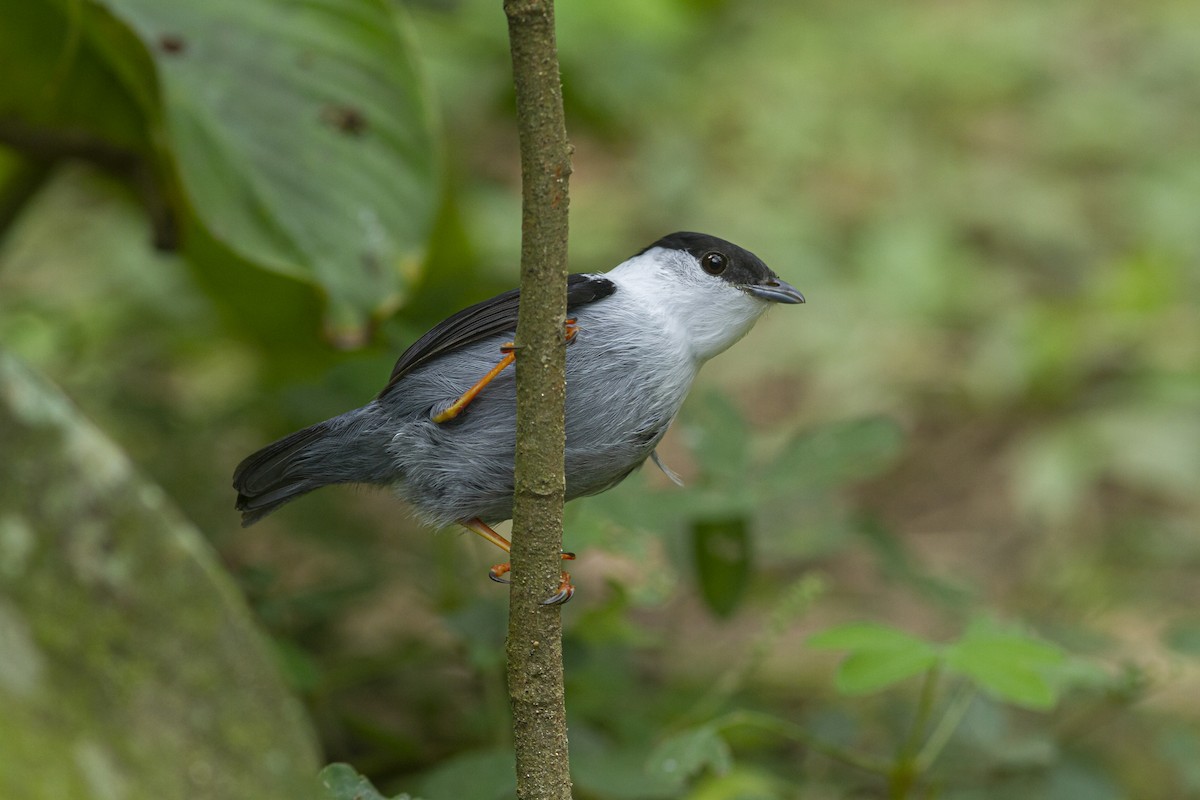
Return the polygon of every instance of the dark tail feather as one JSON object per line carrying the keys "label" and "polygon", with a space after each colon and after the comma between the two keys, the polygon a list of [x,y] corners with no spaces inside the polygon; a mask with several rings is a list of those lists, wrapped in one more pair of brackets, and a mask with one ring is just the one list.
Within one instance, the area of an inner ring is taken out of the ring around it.
{"label": "dark tail feather", "polygon": [[242,512],[243,527],[250,525],[282,505],[308,492],[326,485],[348,483],[387,484],[396,481],[395,467],[387,449],[391,439],[393,422],[374,402],[292,434],[247,457],[234,471],[233,486],[238,492],[236,508]]}
{"label": "dark tail feather", "polygon": [[239,464],[233,475],[233,486],[238,492],[235,508],[242,512],[242,526],[249,526],[282,505],[308,492],[334,482],[319,475],[320,462],[315,458],[317,446],[331,430],[333,420],[328,420],[292,434],[250,455]]}

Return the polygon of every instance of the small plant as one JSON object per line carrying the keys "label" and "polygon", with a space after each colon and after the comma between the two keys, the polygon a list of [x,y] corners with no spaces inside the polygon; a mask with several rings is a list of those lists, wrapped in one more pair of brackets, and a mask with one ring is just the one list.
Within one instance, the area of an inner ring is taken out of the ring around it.
{"label": "small plant", "polygon": [[1096,681],[1101,671],[1069,657],[1063,649],[1012,627],[982,617],[972,622],[955,642],[935,643],[888,625],[867,622],[842,625],[815,634],[806,641],[810,649],[846,651],[833,679],[839,695],[853,697],[880,692],[917,676],[923,677],[908,729],[901,733],[890,757],[882,757],[824,740],[802,725],[775,714],[748,710],[733,710],[687,728],[662,741],[648,761],[649,772],[674,779],[680,788],[689,780],[707,771],[720,775],[733,769],[732,734],[748,730],[792,741],[845,766],[877,775],[887,786],[888,798],[911,798],[924,788],[931,769],[980,695],[1023,710],[1049,711],[1070,685]]}

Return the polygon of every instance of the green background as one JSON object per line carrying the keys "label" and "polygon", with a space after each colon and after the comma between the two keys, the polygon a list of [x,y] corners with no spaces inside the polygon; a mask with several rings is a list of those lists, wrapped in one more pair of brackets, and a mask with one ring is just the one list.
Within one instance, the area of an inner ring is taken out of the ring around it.
{"label": "green background", "polygon": [[[605,270],[674,229],[710,231],[751,249],[809,298],[805,306],[775,309],[733,350],[707,366],[661,452],[685,488],[649,467],[612,492],[567,507],[576,596],[564,611],[573,768],[577,798],[1063,798],[1184,797],[1200,794],[1200,212],[1200,6],[1183,0],[740,2],[716,0],[560,0],[559,43],[575,169],[571,182],[573,271]],[[422,530],[387,493],[339,487],[301,500],[249,530],[239,528],[228,479],[239,458],[281,435],[370,400],[404,347],[446,314],[517,283],[520,191],[505,24],[499,2],[223,2],[0,0],[0,502],[0,794],[27,797],[298,797],[324,762],[347,761],[386,792],[448,800],[512,796],[503,665],[505,591],[484,578],[497,554],[474,536]],[[887,765],[904,759],[925,708],[924,735],[946,736],[914,789],[827,755],[829,745]]]}

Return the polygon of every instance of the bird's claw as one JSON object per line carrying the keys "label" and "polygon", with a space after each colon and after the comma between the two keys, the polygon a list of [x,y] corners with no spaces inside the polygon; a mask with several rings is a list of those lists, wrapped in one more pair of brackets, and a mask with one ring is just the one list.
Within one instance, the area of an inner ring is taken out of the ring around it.
{"label": "bird's claw", "polygon": [[[545,600],[541,601],[541,605],[559,605],[568,602],[575,592],[575,587],[571,584],[569,572],[561,572],[561,578],[558,590]],[[511,570],[511,566],[509,562],[492,566],[489,570],[488,577],[494,582],[506,584],[511,582],[510,578],[506,577]],[[576,558],[573,553],[564,552],[561,557],[565,560],[570,560]]]}
{"label": "bird's claw", "polygon": [[569,572],[562,572],[559,589],[555,594],[540,602],[542,606],[559,605],[564,604],[571,599],[575,591],[575,587],[571,584]]}

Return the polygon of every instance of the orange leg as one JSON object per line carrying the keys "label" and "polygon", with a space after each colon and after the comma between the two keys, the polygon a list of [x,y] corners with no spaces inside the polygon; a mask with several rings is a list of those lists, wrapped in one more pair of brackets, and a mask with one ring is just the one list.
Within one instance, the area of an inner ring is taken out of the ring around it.
{"label": "orange leg", "polygon": [[484,388],[515,360],[515,355],[512,351],[512,343],[508,343],[500,349],[506,354],[485,376],[462,395],[452,404],[444,410],[432,417],[433,422],[440,424],[453,420],[465,409]]}
{"label": "orange leg", "polygon": [[[511,549],[511,543],[481,520],[477,518],[459,521],[459,524],[508,553]],[[563,570],[557,592],[549,598],[543,601],[542,605],[549,605],[565,603],[570,599],[574,592],[574,588],[570,581],[570,574]],[[491,567],[489,571],[489,578],[496,582],[505,583],[509,582],[505,576],[512,570],[509,561]],[[563,560],[575,560],[575,553],[564,552],[560,555]]]}
{"label": "orange leg", "polygon": [[[458,417],[483,389],[512,363],[515,361],[514,344],[510,342],[501,346],[501,351],[505,356],[485,375],[447,408],[432,417],[433,422],[440,424],[450,421]],[[573,341],[578,331],[575,318],[568,318],[565,323],[565,342],[569,344]]]}

